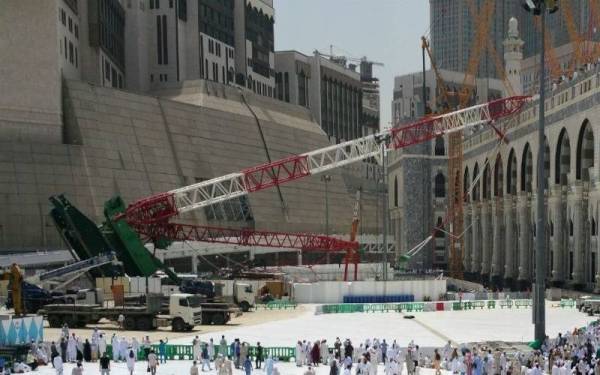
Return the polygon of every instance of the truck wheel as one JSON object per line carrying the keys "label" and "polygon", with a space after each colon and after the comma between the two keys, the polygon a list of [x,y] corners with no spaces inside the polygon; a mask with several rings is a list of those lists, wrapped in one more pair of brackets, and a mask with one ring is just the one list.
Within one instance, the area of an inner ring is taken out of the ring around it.
{"label": "truck wheel", "polygon": [[126,317],[123,323],[124,329],[127,330],[135,330],[136,326],[136,322],[134,318],[130,317]]}
{"label": "truck wheel", "polygon": [[225,319],[223,315],[221,314],[214,314],[212,318],[212,323],[215,325],[224,325],[225,323]]}
{"label": "truck wheel", "polygon": [[249,311],[251,306],[250,305],[247,301],[242,301],[239,306],[243,312],[247,312]]}
{"label": "truck wheel", "polygon": [[53,328],[60,328],[62,325],[62,321],[61,317],[53,316],[49,317],[48,318],[48,322],[50,327]]}
{"label": "truck wheel", "polygon": [[176,332],[183,332],[185,329],[186,325],[182,318],[175,318],[172,322],[172,330]]}
{"label": "truck wheel", "polygon": [[144,331],[148,331],[152,329],[151,324],[150,318],[144,317],[137,319],[136,326],[137,330]]}

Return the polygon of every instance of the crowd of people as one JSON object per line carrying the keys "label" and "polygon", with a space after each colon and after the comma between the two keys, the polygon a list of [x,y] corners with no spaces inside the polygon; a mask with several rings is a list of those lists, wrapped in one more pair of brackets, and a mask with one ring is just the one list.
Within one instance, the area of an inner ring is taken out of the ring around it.
{"label": "crowd of people", "polygon": [[[423,349],[412,341],[403,349],[398,341],[375,338],[354,345],[350,339],[341,340],[338,336],[332,344],[323,339],[313,341],[298,340],[293,354],[296,366],[305,368],[304,375],[315,375],[317,366],[326,366],[330,375],[376,375],[382,367],[384,375],[418,375],[421,368],[432,368],[437,375],[444,371],[457,375],[600,375],[600,320],[585,327],[558,334],[555,338],[547,338],[538,349],[525,352],[507,352],[482,345],[454,345],[449,341],[444,347]],[[126,364],[129,374],[133,375],[138,356],[143,357],[147,372],[151,375],[156,375],[158,366],[167,361],[166,347],[169,340],[160,340],[158,345],[154,346],[147,335],[140,340],[118,337],[115,332],[108,340],[106,335],[95,328],[89,339],[81,339],[65,325],[59,342],[31,344],[31,349],[26,362],[15,363],[12,372],[17,373],[29,372],[40,365],[52,365],[58,375],[63,375],[64,363],[74,363],[71,375],[83,375],[83,362],[98,362],[101,375],[110,375],[111,363],[120,362]],[[201,372],[222,375],[232,375],[235,368],[248,375],[258,370],[268,375],[280,375],[277,359],[270,355],[258,341],[251,350],[250,344],[237,338],[228,343],[224,335],[219,340],[204,342],[197,336],[191,342],[193,363],[190,369],[190,375],[197,375]],[[108,351],[108,343],[112,346],[112,351]]]}

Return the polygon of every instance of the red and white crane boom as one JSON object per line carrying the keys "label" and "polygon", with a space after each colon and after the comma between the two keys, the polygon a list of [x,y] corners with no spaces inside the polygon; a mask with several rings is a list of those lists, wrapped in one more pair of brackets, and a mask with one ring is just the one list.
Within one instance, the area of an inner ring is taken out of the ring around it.
{"label": "red and white crane boom", "polygon": [[[301,244],[313,244],[315,249],[330,250],[346,248],[353,242],[333,239],[325,241],[326,236],[296,235],[287,233],[265,232],[206,227],[169,223],[170,219],[178,215],[299,179],[327,171],[372,157],[379,158],[381,153],[380,144],[385,140],[389,140],[389,148],[398,149],[427,141],[442,135],[479,125],[496,121],[520,111],[528,100],[529,96],[513,96],[439,115],[428,117],[408,125],[385,130],[375,135],[371,135],[260,165],[149,197],[135,202],[129,205],[124,215],[126,221],[142,235],[154,239],[161,237],[176,240],[195,240],[226,243],[256,245],[279,247],[277,241],[267,241],[265,236],[310,236],[322,238],[318,241],[310,241],[305,237],[302,242],[294,240],[290,242],[298,244],[298,248],[308,249]],[[263,240],[257,241],[256,235],[262,236]],[[223,236],[215,236],[217,231]]]}

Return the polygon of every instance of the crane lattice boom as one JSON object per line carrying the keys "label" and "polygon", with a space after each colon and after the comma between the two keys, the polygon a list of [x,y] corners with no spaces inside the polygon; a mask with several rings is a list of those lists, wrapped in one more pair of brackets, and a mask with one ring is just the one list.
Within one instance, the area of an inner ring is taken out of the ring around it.
{"label": "crane lattice boom", "polygon": [[[156,195],[135,202],[128,207],[124,215],[127,222],[141,234],[151,239],[156,239],[160,237],[179,240],[187,239],[237,244],[248,232],[232,235],[211,233],[217,228],[202,227],[168,223],[170,219],[178,215],[302,178],[324,172],[372,157],[380,158],[380,144],[386,139],[390,139],[389,148],[397,149],[428,141],[441,135],[497,120],[520,111],[530,97],[524,96],[514,96],[496,100],[483,104],[436,116],[426,118],[410,125],[389,129],[382,132],[275,161]],[[336,239],[314,246],[298,237],[296,241],[287,241],[293,248],[315,248],[319,246],[323,249],[348,249],[349,242]],[[266,246],[271,243],[280,247],[277,241],[257,243],[252,240],[250,244]],[[273,238],[278,237],[282,233],[250,231],[268,234]],[[235,236],[236,240],[226,240]],[[220,227],[221,231],[228,231]]]}

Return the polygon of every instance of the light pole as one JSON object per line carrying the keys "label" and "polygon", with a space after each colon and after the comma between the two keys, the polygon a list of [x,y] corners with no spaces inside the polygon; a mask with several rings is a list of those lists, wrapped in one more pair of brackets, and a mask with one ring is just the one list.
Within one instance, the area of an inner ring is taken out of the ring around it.
{"label": "light pole", "polygon": [[383,249],[383,281],[388,281],[388,275],[387,271],[388,265],[387,255],[388,249],[388,240],[387,236],[388,228],[388,211],[389,211],[387,195],[387,156],[386,152],[390,138],[389,134],[385,136],[376,136],[375,141],[380,145],[381,149],[382,176],[381,180],[382,192],[382,233],[383,237],[382,241]]}
{"label": "light pole", "polygon": [[535,329],[535,339],[540,345],[545,339],[545,289],[546,267],[546,229],[547,215],[544,197],[544,184],[546,180],[544,165],[545,161],[544,135],[545,121],[545,79],[546,75],[545,70],[545,15],[546,11],[553,13],[558,9],[555,0],[527,0],[523,5],[525,9],[540,17],[541,24],[540,43],[540,83],[539,106],[538,139],[539,151],[538,153],[536,197],[536,237],[535,260],[535,284],[533,290],[533,321]]}
{"label": "light pole", "polygon": [[[328,190],[328,184],[331,180],[331,175],[326,174],[321,176],[321,181],[323,181],[325,185],[325,235],[329,237],[329,211]],[[328,251],[326,254],[326,261],[328,265],[330,261],[330,256]]]}

